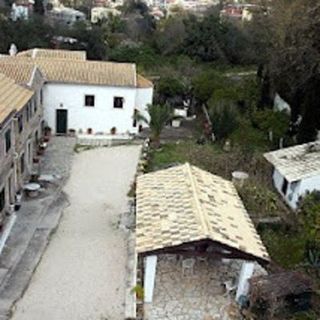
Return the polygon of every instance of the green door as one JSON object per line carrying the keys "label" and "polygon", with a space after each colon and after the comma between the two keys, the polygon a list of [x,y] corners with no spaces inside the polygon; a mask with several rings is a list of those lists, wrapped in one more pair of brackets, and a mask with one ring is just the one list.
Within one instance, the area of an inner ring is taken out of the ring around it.
{"label": "green door", "polygon": [[67,132],[67,110],[56,110],[56,134],[66,134]]}

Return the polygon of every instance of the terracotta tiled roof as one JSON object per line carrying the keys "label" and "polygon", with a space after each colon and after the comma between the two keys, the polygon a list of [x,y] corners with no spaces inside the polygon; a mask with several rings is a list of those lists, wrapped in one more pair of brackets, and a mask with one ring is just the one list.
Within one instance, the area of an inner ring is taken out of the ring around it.
{"label": "terracotta tiled roof", "polygon": [[118,63],[101,61],[77,60],[55,59],[34,58],[20,57],[19,56],[1,59],[1,64],[9,62],[21,65],[32,62],[38,67],[48,82],[71,83],[114,86],[136,87],[136,75],[135,64],[127,63]]}
{"label": "terracotta tiled roof", "polygon": [[35,48],[29,50],[23,51],[18,53],[17,56],[21,56],[33,58],[42,58],[57,59],[78,60],[86,60],[86,52],[84,51],[61,50],[51,49],[45,49]]}
{"label": "terracotta tiled roof", "polygon": [[136,236],[136,249],[139,254],[201,240],[210,240],[218,242],[231,248],[236,249],[261,259],[265,260],[269,259],[266,249],[261,241],[249,216],[240,199],[234,186],[231,182],[193,166],[187,164],[139,176],[137,180],[137,213]]}
{"label": "terracotta tiled roof", "polygon": [[152,82],[141,75],[139,74],[137,74],[137,87],[140,88],[151,88],[153,87],[153,83]]}
{"label": "terracotta tiled roof", "polygon": [[290,182],[299,180],[316,175],[320,175],[320,141],[316,141],[318,142],[313,142],[282,149],[267,153],[264,154],[264,157]]}
{"label": "terracotta tiled roof", "polygon": [[17,83],[26,85],[30,83],[35,68],[36,68],[35,64],[30,62],[30,63],[27,62],[23,64],[18,64],[11,60],[11,62],[7,62],[3,59],[4,60],[0,59],[0,73],[1,73],[12,79]]}
{"label": "terracotta tiled roof", "polygon": [[33,95],[33,91],[27,89],[21,86],[16,84],[13,80],[0,73],[0,122],[6,119],[11,113],[15,111],[19,111],[20,109],[26,105]]}

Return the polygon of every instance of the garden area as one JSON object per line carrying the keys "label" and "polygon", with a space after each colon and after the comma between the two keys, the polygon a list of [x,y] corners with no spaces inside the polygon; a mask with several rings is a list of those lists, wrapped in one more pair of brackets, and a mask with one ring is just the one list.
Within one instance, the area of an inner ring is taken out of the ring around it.
{"label": "garden area", "polygon": [[[250,76],[230,78],[227,73],[211,69],[192,78],[191,108],[197,119],[182,121],[182,125],[193,128],[192,137],[164,139],[166,128],[159,128],[156,135],[152,136],[152,127],[150,133],[152,140],[157,140],[148,157],[148,172],[165,168],[187,162],[215,174],[231,180],[233,171],[242,171],[248,173],[249,177],[242,187],[238,187],[238,191],[248,212],[253,220],[272,259],[269,269],[271,273],[283,271],[299,271],[310,276],[318,288],[319,276],[316,269],[320,266],[319,246],[315,245],[314,236],[311,226],[307,227],[306,223],[317,209],[310,209],[310,204],[301,207],[299,215],[289,210],[272,184],[272,167],[262,156],[266,152],[297,143],[293,133],[289,115],[284,112],[274,110],[272,105],[266,104],[263,98],[263,86],[255,76]],[[183,101],[183,84],[178,79],[166,78],[174,90],[164,90],[165,86],[163,81],[156,82],[156,99],[158,105],[150,108],[152,118],[158,122],[162,118],[167,123],[174,118],[172,111],[179,103],[179,98]],[[281,313],[278,319],[318,319],[312,313],[297,314],[286,317]],[[207,115],[203,112],[204,105]]]}

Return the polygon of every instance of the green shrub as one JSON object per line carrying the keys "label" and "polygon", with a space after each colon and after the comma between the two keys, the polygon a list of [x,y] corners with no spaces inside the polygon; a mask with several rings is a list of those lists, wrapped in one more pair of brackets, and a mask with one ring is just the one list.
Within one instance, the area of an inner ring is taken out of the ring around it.
{"label": "green shrub", "polygon": [[229,100],[221,100],[217,102],[210,101],[212,102],[209,106],[209,113],[210,119],[212,123],[212,128],[216,138],[218,141],[227,139],[236,129],[239,123],[238,118],[238,113],[237,108],[233,102]]}

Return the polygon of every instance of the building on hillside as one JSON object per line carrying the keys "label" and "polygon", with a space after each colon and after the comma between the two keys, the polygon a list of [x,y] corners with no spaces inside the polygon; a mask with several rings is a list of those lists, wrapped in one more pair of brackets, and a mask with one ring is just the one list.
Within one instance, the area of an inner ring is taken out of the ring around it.
{"label": "building on hillside", "polygon": [[307,192],[311,192],[315,190],[320,190],[320,141],[318,141],[282,149],[264,154],[264,157],[274,166],[273,177],[274,186],[282,196],[287,204],[293,209],[297,209],[299,200],[305,196]]}
{"label": "building on hillside", "polygon": [[111,17],[109,16],[120,16],[122,12],[114,8],[99,7],[95,7],[91,9],[91,23],[97,23],[102,20],[107,20]]}
{"label": "building on hillside", "polygon": [[132,118],[138,111],[148,118],[147,105],[152,103],[153,91],[153,86],[151,82],[137,73],[135,64],[129,63],[120,63],[86,60],[84,52],[59,50],[47,50],[33,49],[19,54],[14,57],[8,57],[0,60],[0,72],[11,66],[23,66],[31,64],[37,67],[43,75],[44,79],[42,90],[44,113],[44,118],[54,134],[66,134],[70,131],[78,133],[99,134],[133,134],[138,133],[140,127],[147,126],[143,123],[138,123]]}
{"label": "building on hillside", "polygon": [[49,19],[56,23],[60,23],[66,25],[72,26],[75,22],[81,21],[85,21],[86,19],[86,15],[82,12],[78,10],[76,10],[72,8],[65,7],[61,5],[61,6],[57,7],[53,7],[51,10],[47,10],[46,14]]}
{"label": "building on hillside", "polygon": [[281,112],[283,111],[289,114],[291,113],[291,108],[289,104],[284,100],[281,97],[278,93],[276,93],[274,99],[274,105],[273,107],[275,111],[279,111]]}
{"label": "building on hillside", "polygon": [[28,20],[28,19],[30,15],[33,11],[34,1],[32,0],[16,0],[16,1],[12,3],[11,10],[11,20],[15,21],[20,20]]}
{"label": "building on hillside", "polygon": [[[228,312],[233,305],[230,293],[235,292],[236,301],[245,301],[249,288],[249,279],[256,273],[264,274],[264,270],[259,264],[264,265],[269,263],[269,256],[232,182],[188,164],[184,164],[167,169],[138,176],[136,196],[136,252],[138,256],[138,274],[143,271],[144,305],[145,319],[155,320],[180,319],[229,319]],[[129,315],[135,318],[136,314]]]}
{"label": "building on hillside", "polygon": [[221,17],[237,21],[251,21],[253,17],[254,13],[262,9],[259,5],[251,4],[241,4],[238,3],[234,4],[229,4],[225,5],[223,9],[219,12]]}

